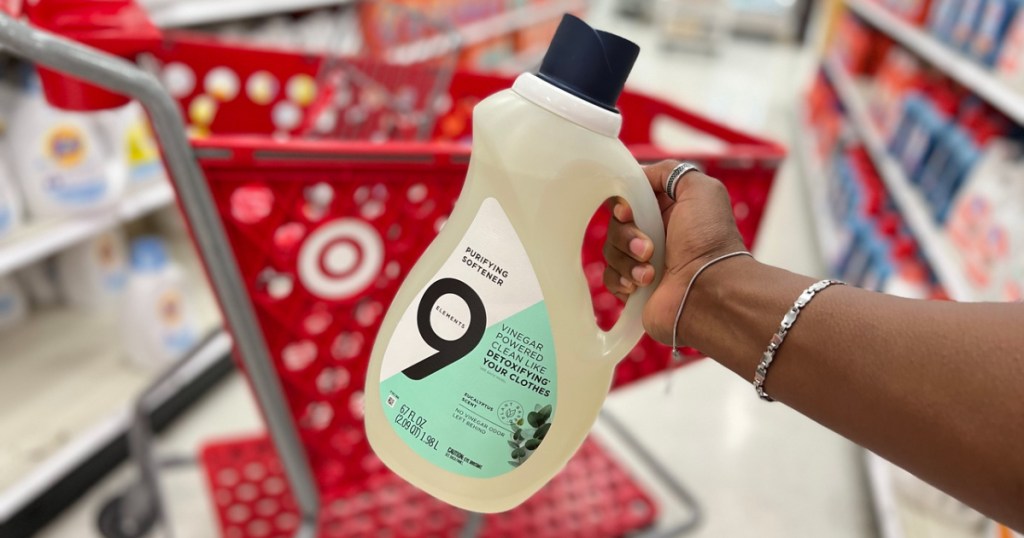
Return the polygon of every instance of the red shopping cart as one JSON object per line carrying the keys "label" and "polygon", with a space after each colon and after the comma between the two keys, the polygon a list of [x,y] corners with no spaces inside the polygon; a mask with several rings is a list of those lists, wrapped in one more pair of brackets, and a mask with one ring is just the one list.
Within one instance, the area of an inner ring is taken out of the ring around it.
{"label": "red shopping cart", "polygon": [[[370,449],[362,428],[362,382],[379,322],[401,280],[443,224],[459,192],[468,162],[472,106],[489,93],[510,86],[511,79],[457,72],[444,92],[406,84],[399,67],[388,70],[388,83],[361,84],[357,76],[323,57],[221,43],[207,38],[173,35],[147,50],[145,62],[164,83],[118,59],[36,31],[0,15],[0,41],[38,64],[137,98],[149,112],[185,214],[232,333],[239,362],[254,391],[268,427],[270,438],[221,441],[204,448],[202,456],[223,536],[275,536],[316,530],[322,536],[402,536],[455,535],[467,522],[467,516],[416,491],[383,468]],[[776,169],[785,154],[779,146],[716,124],[656,99],[628,92],[619,100],[624,119],[622,137],[640,161],[677,158],[695,161],[724,181],[733,197],[734,214],[748,244],[753,241]],[[652,500],[591,440],[552,484],[518,510],[485,518],[476,530],[486,536],[512,536],[527,527],[539,536],[614,536],[648,525],[656,514]],[[592,285],[595,315],[606,328],[617,318],[620,304],[601,288],[601,246],[608,216],[596,215],[581,254],[582,269]],[[663,151],[651,137],[656,124],[673,121],[724,141],[723,151],[688,154]],[[646,338],[617,368],[616,387],[666,369],[666,349]],[[301,140],[288,135],[311,132],[326,136],[350,133],[363,140]],[[432,141],[411,141],[429,124]],[[421,80],[423,64],[415,63],[408,80]],[[185,117],[195,138],[186,139]],[[375,533],[382,524],[389,534]]]}

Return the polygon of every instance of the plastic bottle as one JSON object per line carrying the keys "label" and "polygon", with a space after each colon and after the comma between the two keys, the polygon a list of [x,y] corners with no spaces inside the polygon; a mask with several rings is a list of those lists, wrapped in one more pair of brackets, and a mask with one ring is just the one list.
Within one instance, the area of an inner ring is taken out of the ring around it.
{"label": "plastic bottle", "polygon": [[0,238],[7,236],[20,227],[23,215],[22,201],[15,185],[13,176],[6,160],[6,153],[0,149]]}
{"label": "plastic bottle", "polygon": [[18,228],[22,222],[24,213],[23,204],[15,182],[15,176],[10,165],[9,146],[11,137],[8,114],[13,110],[17,95],[15,88],[6,77],[6,73],[0,72],[0,138],[0,192],[0,238],[8,235]]}
{"label": "plastic bottle", "polygon": [[660,277],[663,227],[656,201],[639,165],[618,138],[622,118],[613,107],[640,48],[623,38],[593,29],[577,18],[566,15],[557,30],[538,75],[522,74],[511,88],[492,95],[475,107],[472,156],[464,189],[450,219],[405,280],[384,319],[371,356],[366,385],[365,425],[370,443],[385,464],[409,482],[449,504],[477,512],[500,512],[520,504],[559,471],[587,436],[609,389],[615,364],[630,351],[642,335],[641,313],[649,291],[632,295],[615,327],[606,333],[597,327],[579,253],[593,212],[610,196],[622,196],[631,204],[640,226],[656,244],[654,265]]}
{"label": "plastic bottle", "polygon": [[159,148],[152,131],[145,111],[138,102],[133,101],[120,108],[99,112],[98,115],[115,155],[127,170],[128,185],[167,178],[165,172]]}
{"label": "plastic bottle", "polygon": [[132,362],[144,367],[158,367],[167,365],[183,356],[198,340],[194,313],[184,294],[184,276],[180,268],[169,260],[163,241],[156,237],[142,237],[133,241],[131,247],[131,273],[125,294],[123,330],[125,349]]}
{"label": "plastic bottle", "polygon": [[33,70],[26,78],[26,84],[11,118],[10,155],[28,209],[33,217],[55,217],[101,209],[108,206],[122,196],[125,180],[125,167],[121,161],[111,157],[111,146],[100,136],[95,119],[85,114],[64,111],[51,107],[45,100],[36,74]]}
{"label": "plastic bottle", "polygon": [[104,312],[114,312],[118,308],[127,278],[126,248],[123,232],[115,228],[66,249],[55,257],[57,279],[64,296],[70,305],[89,310]]}
{"label": "plastic bottle", "polygon": [[19,324],[27,317],[28,309],[27,300],[23,292],[13,278],[9,276],[0,276],[0,330],[9,329]]}

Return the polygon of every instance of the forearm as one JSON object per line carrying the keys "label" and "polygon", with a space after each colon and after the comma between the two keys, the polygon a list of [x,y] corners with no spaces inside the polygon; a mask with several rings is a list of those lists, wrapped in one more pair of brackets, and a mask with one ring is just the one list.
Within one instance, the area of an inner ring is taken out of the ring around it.
{"label": "forearm", "polygon": [[[1024,309],[1021,305],[963,304],[907,300],[835,285],[822,292],[804,310],[778,352],[764,387],[773,397],[1013,526],[1024,527],[1024,399],[1019,386],[1024,377]],[[738,257],[711,268],[700,277],[689,298],[679,328],[684,340],[747,379],[751,379],[765,347],[795,298],[815,280]]]}

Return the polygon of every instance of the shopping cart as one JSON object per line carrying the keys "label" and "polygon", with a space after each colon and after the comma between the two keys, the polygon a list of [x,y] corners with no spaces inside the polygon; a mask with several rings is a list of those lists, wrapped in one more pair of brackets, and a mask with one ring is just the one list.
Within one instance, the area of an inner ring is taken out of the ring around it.
{"label": "shopping cart", "polygon": [[[444,223],[458,194],[468,163],[471,107],[490,92],[510,86],[510,79],[457,72],[448,90],[420,103],[439,117],[432,125],[433,142],[305,140],[281,136],[300,132],[325,105],[316,95],[342,95],[338,85],[329,90],[316,85],[325,58],[178,36],[148,48],[146,61],[162,75],[159,79],[125,61],[32,28],[0,14],[0,44],[41,66],[78,78],[70,82],[110,88],[139,100],[149,113],[185,215],[232,334],[238,360],[249,381],[267,425],[270,438],[221,441],[204,448],[202,457],[224,536],[275,536],[281,534],[355,536],[382,523],[395,524],[391,536],[454,535],[467,526],[483,535],[501,536],[532,522],[538,536],[617,535],[647,525],[656,513],[651,501],[599,446],[589,442],[560,477],[518,511],[479,520],[436,502],[392,476],[371,453],[362,429],[362,382],[378,322],[405,274]],[[622,137],[642,162],[672,157],[695,160],[724,181],[733,196],[734,212],[745,239],[752,243],[775,171],[785,153],[778,146],[715,124],[655,99],[627,92],[620,101],[625,122]],[[593,286],[595,315],[604,327],[615,321],[619,302],[600,287],[601,249],[608,216],[594,218],[582,252],[582,269]],[[656,123],[678,122],[727,142],[724,152],[687,155],[663,152],[650,138]],[[619,386],[666,369],[665,348],[645,339],[619,367],[614,384]],[[223,93],[214,79],[228,71],[247,88],[257,75],[264,81],[253,86],[286,88],[284,92],[242,91]],[[338,115],[382,100],[372,92],[353,91],[346,102],[331,99]],[[286,101],[296,104],[300,117],[277,126],[274,109]],[[393,125],[372,109],[361,120]],[[569,523],[557,523],[555,510],[570,510]],[[152,462],[141,453],[149,482],[155,473]],[[287,91],[298,76],[304,90]],[[343,76],[323,79],[335,85],[349,80]],[[178,74],[194,83],[175,87]],[[383,138],[407,138],[396,130]]]}

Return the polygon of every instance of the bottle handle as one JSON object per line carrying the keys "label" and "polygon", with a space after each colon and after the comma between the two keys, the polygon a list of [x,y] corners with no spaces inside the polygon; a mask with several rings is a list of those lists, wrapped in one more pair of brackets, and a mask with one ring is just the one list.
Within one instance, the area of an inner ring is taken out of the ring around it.
{"label": "bottle handle", "polygon": [[603,360],[621,361],[638,342],[644,333],[642,321],[644,307],[663,276],[664,270],[665,231],[660,209],[656,198],[642,172],[638,167],[639,180],[620,183],[618,195],[626,201],[632,209],[635,224],[653,241],[654,251],[650,262],[655,270],[655,277],[651,285],[639,289],[629,296],[619,318],[611,329],[607,331],[598,330],[601,343],[601,356]]}

